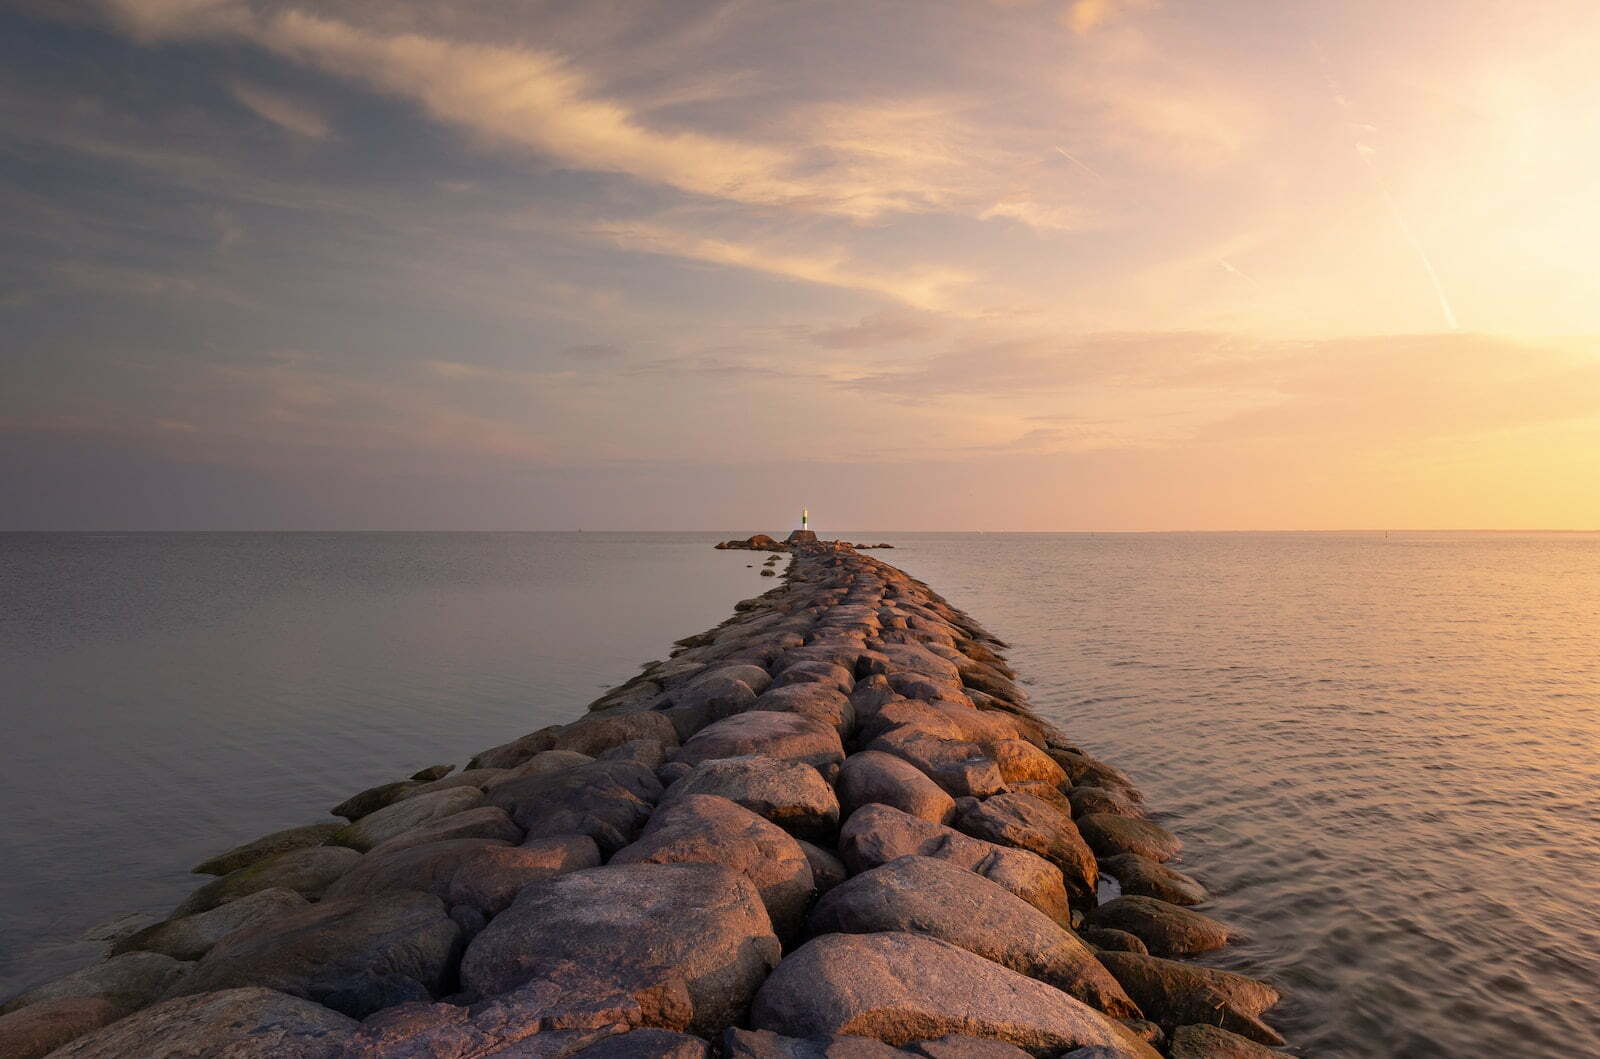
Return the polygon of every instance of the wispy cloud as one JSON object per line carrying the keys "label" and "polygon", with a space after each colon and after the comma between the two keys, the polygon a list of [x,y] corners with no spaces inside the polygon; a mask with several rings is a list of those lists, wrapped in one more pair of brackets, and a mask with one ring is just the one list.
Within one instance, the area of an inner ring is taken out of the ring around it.
{"label": "wispy cloud", "polygon": [[325,139],[332,133],[329,124],[316,110],[300,102],[250,83],[236,80],[230,84],[230,91],[239,102],[258,116],[294,134],[311,139]]}

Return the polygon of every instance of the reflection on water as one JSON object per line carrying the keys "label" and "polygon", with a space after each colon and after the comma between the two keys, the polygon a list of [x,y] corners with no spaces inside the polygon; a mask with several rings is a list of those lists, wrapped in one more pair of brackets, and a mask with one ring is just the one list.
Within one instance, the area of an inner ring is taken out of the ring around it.
{"label": "reflection on water", "polygon": [[[1523,1057],[1597,1054],[1600,964],[1600,536],[1575,535],[899,535],[885,554],[1004,636],[1037,704],[1089,748],[1131,772],[1186,845],[1185,864],[1217,897],[1209,912],[1248,929],[1251,938],[1215,956],[1216,964],[1268,977],[1290,994],[1271,1019],[1310,1057]],[[195,883],[184,867],[237,840],[317,817],[350,791],[562,719],[682,636],[721,621],[735,599],[767,589],[745,554],[711,551],[716,534],[0,535],[0,659],[10,740],[1,776],[0,993],[88,961],[97,947],[79,940],[85,928],[132,910],[166,910]]]}
{"label": "reflection on water", "polygon": [[1130,771],[1186,846],[1184,862],[1216,895],[1211,914],[1248,928],[1251,940],[1220,953],[1214,964],[1269,977],[1290,995],[1270,1018],[1307,1056],[1530,1057],[1600,1054],[1600,537],[1593,535],[1240,535],[901,536],[892,558],[1015,644],[1012,656],[1038,705],[1087,747]]}

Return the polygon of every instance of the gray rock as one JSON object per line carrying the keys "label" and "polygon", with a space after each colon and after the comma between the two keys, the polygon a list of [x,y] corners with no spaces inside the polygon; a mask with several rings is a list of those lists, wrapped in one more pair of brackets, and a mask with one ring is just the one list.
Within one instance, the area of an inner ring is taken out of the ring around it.
{"label": "gray rock", "polygon": [[446,896],[447,902],[453,906],[465,905],[491,917],[505,910],[525,885],[601,865],[601,855],[593,839],[585,835],[538,837],[522,847],[487,847],[468,857],[452,876]]}
{"label": "gray rock", "polygon": [[634,864],[713,863],[742,873],[756,885],[779,938],[792,938],[798,931],[815,887],[808,859],[793,837],[774,824],[725,798],[702,794],[688,794],[665,803],[655,812],[638,841],[620,851],[610,860],[613,865]]}
{"label": "gray rock", "polygon": [[112,955],[135,951],[148,951],[187,961],[197,960],[221,939],[237,930],[260,925],[307,906],[306,898],[291,890],[271,888],[255,892],[207,911],[158,923],[121,939],[110,950]]}
{"label": "gray rock", "polygon": [[1098,873],[1095,857],[1079,833],[1071,818],[1031,795],[1013,792],[996,795],[981,801],[963,799],[952,826],[973,837],[1034,853],[1060,868],[1070,897],[1082,901],[1092,901],[1096,892]]}
{"label": "gray rock", "polygon": [[489,796],[492,803],[506,809],[527,832],[527,839],[583,834],[593,838],[604,854],[612,853],[635,839],[663,791],[652,770],[636,763],[616,761],[596,762],[552,773],[528,777],[496,787]]}
{"label": "gray rock", "polygon": [[575,1053],[573,1059],[672,1059],[707,1059],[709,1048],[707,1042],[699,1037],[655,1028],[646,1028],[608,1037]]}
{"label": "gray rock", "polygon": [[1224,924],[1196,912],[1152,898],[1140,896],[1123,896],[1102,905],[1089,914],[1088,920],[1092,925],[1126,931],[1140,938],[1152,954],[1159,956],[1189,956],[1223,947],[1239,936]]}
{"label": "gray rock", "polygon": [[556,733],[550,749],[567,750],[595,757],[608,750],[639,739],[652,739],[669,746],[676,746],[679,738],[671,720],[658,711],[647,711],[607,714],[593,714],[562,728]]}
{"label": "gray rock", "polygon": [[1129,853],[1100,859],[1100,866],[1105,873],[1115,878],[1124,894],[1151,897],[1176,905],[1195,905],[1209,901],[1209,894],[1199,882],[1186,874],[1136,854]]}
{"label": "gray rock", "polygon": [[126,1010],[110,999],[100,996],[64,997],[39,1002],[0,1017],[0,1054],[9,1059],[40,1059],[70,1041],[101,1028],[126,1014]]}
{"label": "gray rock", "polygon": [[488,838],[513,843],[521,842],[524,834],[523,829],[516,825],[504,810],[493,806],[480,806],[475,808],[430,820],[409,829],[371,849],[370,853],[380,855],[400,850],[447,840],[471,838]]}
{"label": "gray rock", "polygon": [[949,1035],[938,1039],[916,1042],[908,1046],[908,1050],[929,1059],[1023,1059],[1027,1054],[1014,1045],[1001,1041],[954,1035]]}
{"label": "gray rock", "polygon": [[794,1038],[764,1030],[749,1030],[730,1028],[724,1033],[722,1053],[724,1059],[911,1059],[918,1054],[893,1047],[873,1038],[855,1035],[841,1035],[807,1038]]}
{"label": "gray rock", "polygon": [[208,1059],[335,1059],[358,1025],[354,1020],[314,1003],[265,988],[240,988],[171,999],[77,1039],[52,1054],[52,1059],[129,1059],[133,1057],[204,1057]]}
{"label": "gray rock", "polygon": [[1086,927],[1077,931],[1081,940],[1099,950],[1130,952],[1141,954],[1149,954],[1148,948],[1140,938],[1123,930],[1101,927]]}
{"label": "gray rock", "polygon": [[47,1001],[98,996],[108,998],[124,1011],[131,1011],[151,1003],[184,977],[192,966],[159,953],[140,951],[116,956],[30,989],[0,1006],[0,1015]]}
{"label": "gray rock", "polygon": [[424,768],[413,774],[410,778],[418,783],[428,783],[443,778],[454,770],[455,766],[451,764],[439,764]]}
{"label": "gray rock", "polygon": [[1133,853],[1158,862],[1169,860],[1181,851],[1181,842],[1168,831],[1146,820],[1110,814],[1093,813],[1077,819],[1077,826],[1084,839],[1098,856],[1107,858],[1127,853]]}
{"label": "gray rock", "polygon": [[843,747],[837,731],[826,723],[798,714],[758,711],[750,711],[718,721],[694,735],[677,753],[675,760],[695,765],[714,759],[756,754],[810,765],[831,783],[844,759]]}
{"label": "gray rock", "polygon": [[827,892],[850,876],[848,870],[840,859],[833,853],[807,841],[797,839],[797,843],[806,857],[811,867],[816,891],[819,895]]}
{"label": "gray rock", "polygon": [[635,739],[612,748],[600,754],[597,760],[634,762],[656,770],[668,761],[670,751],[666,744],[656,739]]}
{"label": "gray rock", "polygon": [[275,888],[292,890],[308,898],[316,898],[333,882],[356,865],[362,859],[357,851],[343,847],[324,846],[293,850],[272,856],[218,878],[196,890],[173,911],[172,919],[206,911],[254,892]]}
{"label": "gray rock", "polygon": [[523,779],[566,771],[593,762],[596,758],[568,750],[547,750],[534,755],[519,765],[504,771],[502,775],[485,783],[483,788],[487,796],[508,783]]}
{"label": "gray rock", "polygon": [[852,755],[846,759],[839,775],[837,791],[841,812],[846,818],[862,806],[875,803],[888,805],[916,817],[938,824],[948,824],[955,812],[955,800],[916,766],[898,756],[868,749]]}
{"label": "gray rock", "polygon": [[818,683],[834,688],[847,695],[853,692],[856,683],[851,670],[836,663],[820,660],[801,660],[786,666],[772,680],[772,687],[780,687],[793,684]]}
{"label": "gray rock", "polygon": [[301,848],[320,846],[345,825],[329,822],[302,826],[274,832],[228,850],[203,862],[192,869],[195,874],[223,875],[248,866],[275,854]]}
{"label": "gray rock", "polygon": [[808,921],[811,934],[840,933],[910,932],[934,937],[1057,988],[1112,1017],[1138,1017],[1139,1010],[1094,955],[1075,935],[1023,900],[977,874],[949,862],[909,855],[850,879],[821,899]]}
{"label": "gray rock", "polygon": [[633,998],[647,1011],[643,1024],[707,1035],[739,1019],[760,982],[777,962],[779,947],[755,884],[740,874],[713,864],[628,864],[591,869],[528,885],[470,944],[460,967],[463,986],[482,995],[496,994],[577,968],[618,992]]}
{"label": "gray rock", "polygon": [[1173,1059],[1283,1059],[1283,1053],[1268,1048],[1249,1039],[1208,1024],[1179,1026],[1173,1031],[1168,1055]]}
{"label": "gray rock", "polygon": [[1213,1024],[1263,1044],[1283,1045],[1282,1038],[1258,1017],[1281,999],[1278,991],[1267,984],[1239,974],[1151,956],[1125,952],[1101,952],[1100,959],[1149,1018],[1165,1028],[1188,1024]]}
{"label": "gray rock", "polygon": [[327,900],[259,927],[237,932],[220,941],[173,990],[174,995],[190,995],[259,985],[308,999],[356,1018],[405,1001],[428,1000],[444,986],[461,931],[437,897],[409,890]]}
{"label": "gray rock", "polygon": [[1118,769],[1076,750],[1053,748],[1047,751],[1066,773],[1072,786],[1091,786],[1117,791],[1135,803],[1142,802],[1142,797],[1130,779]]}
{"label": "gray rock", "polygon": [[858,935],[828,935],[812,940],[784,960],[760,988],[751,1011],[751,1026],[796,1038],[856,1033],[896,1045],[954,1034],[1006,1041],[1040,1057],[1084,1046],[1103,1046],[1109,1055],[1135,1055],[1105,1017],[1060,991],[942,941],[908,932]]}
{"label": "gray rock", "polygon": [[828,840],[837,830],[841,808],[834,791],[815,769],[806,764],[758,755],[741,756],[709,760],[692,767],[692,771],[664,794],[660,805],[664,808],[679,798],[693,794],[705,794],[723,797],[769,820],[793,834],[803,838]]}
{"label": "gray rock", "polygon": [[370,850],[421,825],[476,808],[484,802],[484,793],[475,786],[458,786],[400,799],[383,808],[367,814],[336,833],[329,840],[329,845],[343,846],[362,851]]}
{"label": "gray rock", "polygon": [[816,683],[797,683],[771,688],[759,696],[751,706],[751,710],[799,714],[827,723],[837,731],[842,739],[848,737],[855,727],[855,712],[846,693],[824,684]]}
{"label": "gray rock", "polygon": [[443,900],[447,898],[452,880],[458,869],[481,850],[492,848],[509,848],[502,839],[455,839],[398,849],[382,854],[375,852],[367,854],[357,866],[330,885],[324,895],[327,900],[400,891],[413,891],[429,893]]}
{"label": "gray rock", "polygon": [[555,734],[561,726],[550,726],[481,752],[468,761],[468,768],[514,768],[524,763],[536,754],[553,749]]}
{"label": "gray rock", "polygon": [[412,779],[381,784],[357,793],[330,810],[332,815],[343,817],[352,822],[391,804],[407,792],[422,785]]}
{"label": "gray rock", "polygon": [[491,784],[508,777],[513,770],[500,768],[478,768],[465,770],[457,774],[422,783],[401,793],[395,802],[400,802],[439,791],[463,787],[475,787],[482,790]]}
{"label": "gray rock", "polygon": [[852,815],[841,830],[839,851],[843,861],[853,873],[860,873],[904,856],[931,857],[948,861],[988,879],[1027,902],[1064,927],[1070,924],[1070,913],[1060,870],[1036,855],[969,837],[952,829],[916,818],[887,806],[874,804],[862,808]]}
{"label": "gray rock", "polygon": [[906,760],[924,773],[946,792],[957,797],[984,797],[1005,791],[1006,785],[997,763],[977,744],[958,739],[945,738],[911,725],[898,725],[874,738],[866,749],[884,752]]}
{"label": "gray rock", "polygon": [[1068,794],[1074,817],[1098,813],[1143,818],[1146,814],[1144,808],[1126,794],[1124,790],[1087,786],[1078,786],[1071,789]]}

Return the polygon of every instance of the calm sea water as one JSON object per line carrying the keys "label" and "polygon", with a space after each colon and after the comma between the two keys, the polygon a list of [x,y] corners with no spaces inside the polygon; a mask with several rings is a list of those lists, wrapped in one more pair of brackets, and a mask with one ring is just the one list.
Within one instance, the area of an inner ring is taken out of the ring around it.
{"label": "calm sea water", "polygon": [[[1272,1018],[1304,1055],[1383,1057],[1600,1055],[1600,535],[891,535],[899,550],[879,554],[921,577],[1009,641],[1037,705],[1089,748],[1131,772],[1186,845],[1184,864],[1214,891],[1213,913],[1251,934],[1213,962],[1271,978],[1290,994]],[[185,868],[223,845],[317,817],[350,791],[565,718],[682,636],[721,621],[734,601],[770,586],[742,555],[708,548],[721,534],[368,534],[0,535],[0,689],[8,738],[0,764],[0,995],[77,966],[99,951],[84,932],[124,913],[165,911],[196,883]]]}

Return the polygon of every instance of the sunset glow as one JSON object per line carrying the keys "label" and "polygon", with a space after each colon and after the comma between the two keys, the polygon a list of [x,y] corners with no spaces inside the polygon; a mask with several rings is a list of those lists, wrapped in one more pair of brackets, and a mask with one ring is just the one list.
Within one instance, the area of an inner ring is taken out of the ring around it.
{"label": "sunset glow", "polygon": [[1600,10],[1592,3],[1094,0],[964,0],[939,3],[371,3],[360,0],[106,0],[81,7],[31,0],[0,17],[5,357],[0,474],[14,528],[179,527],[696,528],[778,523],[802,495],[836,527],[1031,529],[1600,528],[1600,83]]}

